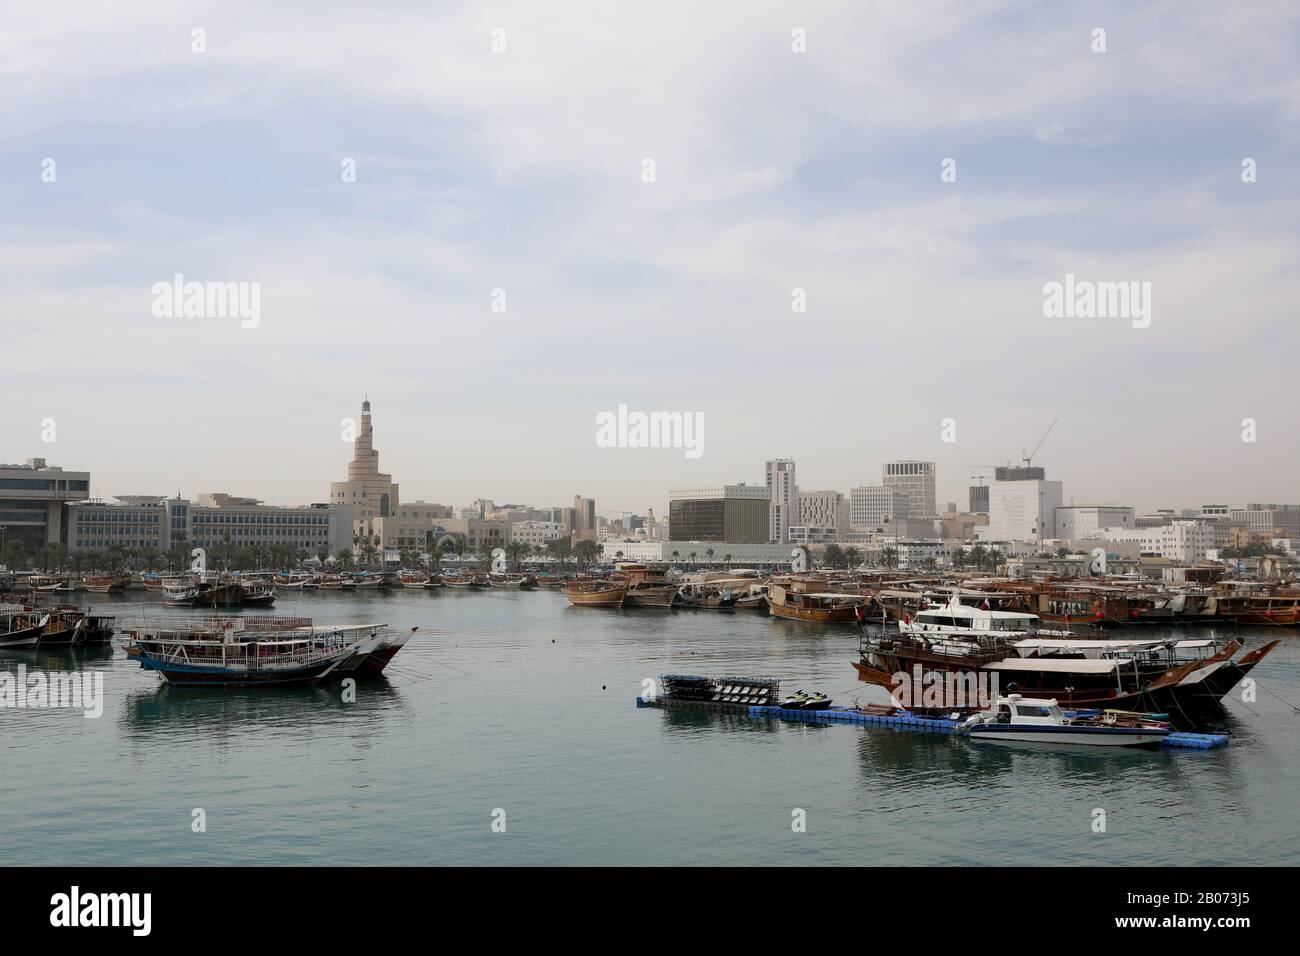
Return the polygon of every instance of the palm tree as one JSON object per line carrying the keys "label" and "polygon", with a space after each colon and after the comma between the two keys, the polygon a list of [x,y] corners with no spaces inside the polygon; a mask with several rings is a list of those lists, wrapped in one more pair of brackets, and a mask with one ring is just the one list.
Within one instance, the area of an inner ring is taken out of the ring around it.
{"label": "palm tree", "polygon": [[862,563],[862,553],[857,547],[851,546],[844,549],[844,557],[846,564],[849,568],[856,568]]}
{"label": "palm tree", "polygon": [[573,550],[580,566],[585,566],[589,567],[597,562],[602,554],[602,546],[597,542],[588,540],[578,541]]}
{"label": "palm tree", "polygon": [[971,561],[976,568],[981,570],[985,568],[988,558],[988,549],[982,544],[977,544],[971,549],[970,556]]}
{"label": "palm tree", "polygon": [[971,554],[963,547],[959,547],[952,555],[951,560],[951,565],[955,568],[961,568],[965,567],[969,560]]}
{"label": "palm tree", "polygon": [[353,565],[353,553],[351,549],[344,548],[338,550],[335,556],[337,563],[345,570],[350,569]]}
{"label": "palm tree", "polygon": [[885,567],[890,569],[898,567],[898,551],[893,547],[886,547],[882,552],[882,560]]}
{"label": "palm tree", "polygon": [[844,553],[838,544],[832,543],[827,545],[823,552],[823,561],[828,567],[837,568],[844,564]]}
{"label": "palm tree", "polygon": [[524,542],[512,541],[505,545],[506,554],[513,569],[518,572],[521,562],[531,553],[531,546]]}
{"label": "palm tree", "polygon": [[729,569],[732,561],[732,554],[728,553],[724,555],[724,562]]}
{"label": "palm tree", "polygon": [[711,546],[710,548],[706,549],[706,556],[710,565],[712,564],[714,554],[714,550]]}
{"label": "palm tree", "polygon": [[675,564],[679,562],[680,558],[680,552],[675,549],[671,552],[673,560]]}

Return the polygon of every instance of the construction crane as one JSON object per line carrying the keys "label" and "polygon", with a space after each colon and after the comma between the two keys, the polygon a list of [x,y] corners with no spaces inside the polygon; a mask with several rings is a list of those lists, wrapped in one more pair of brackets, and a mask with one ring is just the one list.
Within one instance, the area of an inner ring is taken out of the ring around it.
{"label": "construction crane", "polygon": [[[978,464],[969,464],[965,467],[974,467],[985,468],[994,470],[995,475],[998,468],[1005,467],[1002,465]],[[970,475],[971,480],[978,479],[982,488],[984,481],[989,475],[986,474]],[[1007,462],[1007,467],[1009,467],[1009,462]]]}
{"label": "construction crane", "polygon": [[1022,453],[1022,460],[1027,468],[1031,466],[1032,460],[1043,444],[1059,419],[1054,419],[1042,436],[1039,441],[1034,447],[1033,451],[1027,454]]}

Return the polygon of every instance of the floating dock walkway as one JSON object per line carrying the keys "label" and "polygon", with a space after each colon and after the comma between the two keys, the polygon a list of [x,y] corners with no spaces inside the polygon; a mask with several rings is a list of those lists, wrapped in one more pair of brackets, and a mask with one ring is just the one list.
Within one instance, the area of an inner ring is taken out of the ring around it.
{"label": "floating dock walkway", "polygon": [[[715,713],[737,714],[757,719],[770,719],[812,724],[851,723],[920,733],[961,734],[961,721],[941,718],[924,718],[906,713],[895,715],[872,715],[852,708],[834,707],[823,710],[788,709],[778,706],[746,705],[675,700],[661,697],[648,701],[639,695],[636,699],[636,707],[650,707],[697,710],[705,710]],[[1225,746],[1229,739],[1227,735],[1174,732],[1165,737],[1162,746],[1205,750]]]}

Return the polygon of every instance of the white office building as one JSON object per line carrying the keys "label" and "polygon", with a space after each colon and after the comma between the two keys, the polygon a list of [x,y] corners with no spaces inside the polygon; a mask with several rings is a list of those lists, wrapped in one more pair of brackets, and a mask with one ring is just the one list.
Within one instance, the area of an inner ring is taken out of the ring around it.
{"label": "white office building", "polygon": [[[976,533],[979,539],[989,541],[1030,541],[1037,542],[1058,537],[1055,524],[1057,510],[1063,504],[1063,487],[1061,482],[1038,477],[1030,478],[1015,477],[1008,480],[995,480],[989,487],[989,525]],[[1043,470],[1035,468],[1034,473],[1042,476]]]}
{"label": "white office building", "polygon": [[1094,538],[1100,530],[1107,528],[1117,528],[1126,529],[1134,527],[1135,509],[1127,506],[1099,505],[1067,505],[1056,508],[1055,517],[1055,537],[1072,541],[1087,538]]}
{"label": "white office building", "polygon": [[884,485],[855,487],[850,490],[850,527],[858,531],[888,531],[893,529],[901,519],[905,519],[910,512],[910,497],[900,489]]}
{"label": "white office building", "polygon": [[1140,554],[1158,556],[1174,562],[1192,564],[1205,559],[1208,552],[1216,547],[1216,529],[1212,523],[1182,520],[1177,520],[1166,525],[1144,528],[1103,528],[1095,537],[1100,540],[1117,543],[1127,543],[1137,545]]}

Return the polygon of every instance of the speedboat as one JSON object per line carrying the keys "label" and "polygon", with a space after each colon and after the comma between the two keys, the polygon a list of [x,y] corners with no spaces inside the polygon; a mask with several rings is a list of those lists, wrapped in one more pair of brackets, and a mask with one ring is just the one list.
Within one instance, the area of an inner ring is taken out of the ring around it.
{"label": "speedboat", "polygon": [[1055,699],[1035,699],[1014,694],[998,698],[992,709],[975,714],[962,725],[962,729],[974,740],[1101,746],[1155,746],[1171,733],[1170,725],[1146,715],[1110,711],[1095,715],[1066,716]]}

